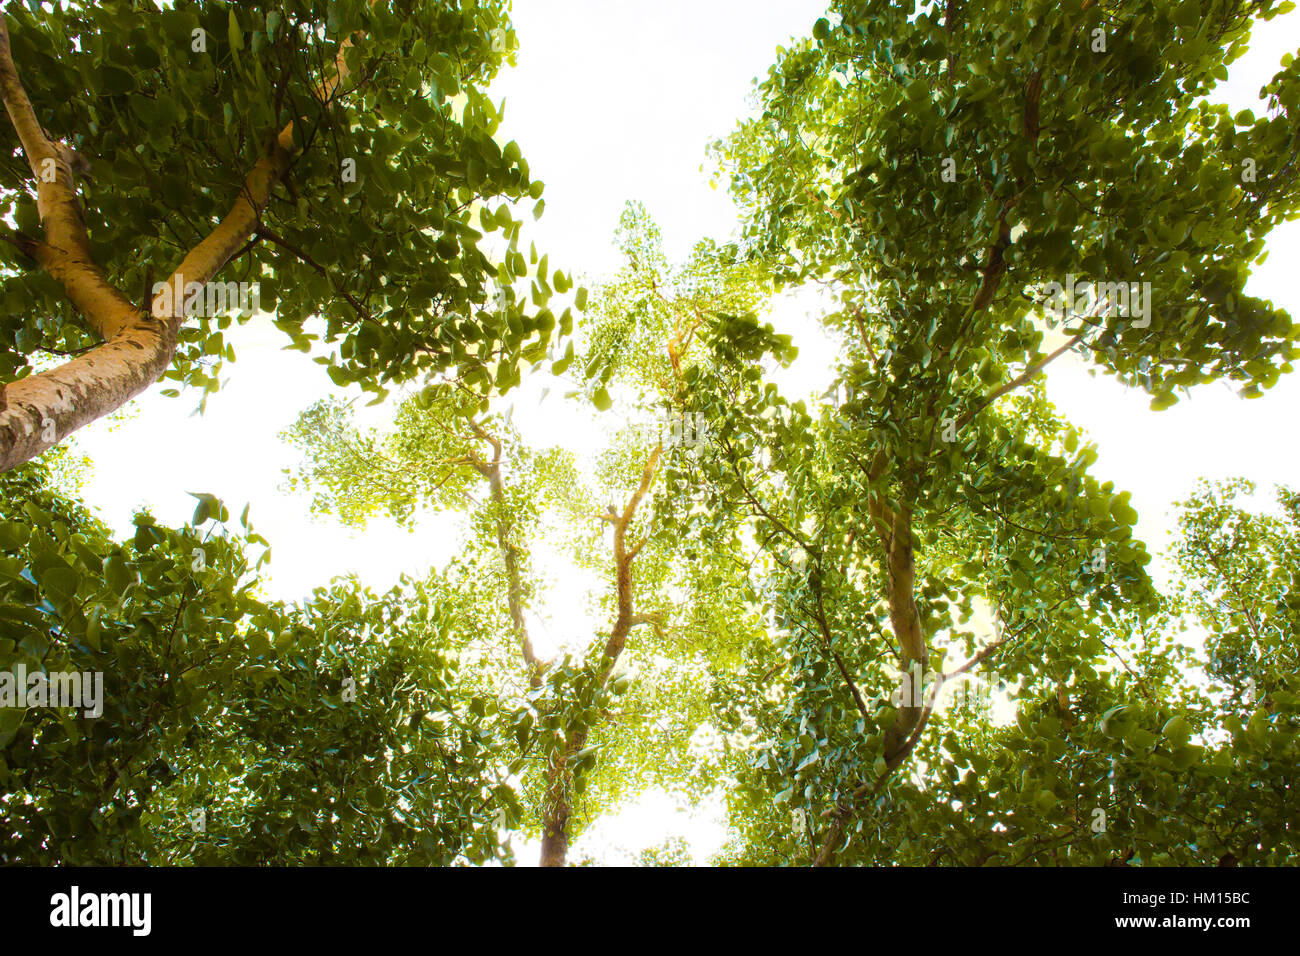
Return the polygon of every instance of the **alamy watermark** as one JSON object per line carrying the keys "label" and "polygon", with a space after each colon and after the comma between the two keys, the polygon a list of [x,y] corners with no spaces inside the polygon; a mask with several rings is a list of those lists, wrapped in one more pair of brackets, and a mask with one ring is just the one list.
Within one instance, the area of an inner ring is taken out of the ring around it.
{"label": "alamy watermark", "polygon": [[72,885],[68,892],[53,894],[50,899],[51,909],[49,920],[51,926],[61,928],[94,927],[117,927],[130,928],[134,936],[148,936],[151,931],[151,892],[114,893],[82,892],[78,885]]}
{"label": "alamy watermark", "polygon": [[84,717],[97,718],[103,714],[103,672],[28,672],[25,664],[18,663],[12,671],[0,671],[0,707],[24,707],[83,708]]}
{"label": "alamy watermark", "polygon": [[256,282],[183,282],[181,276],[176,275],[173,282],[158,282],[153,285],[151,294],[154,300],[161,298],[161,307],[164,315],[173,316],[180,312],[187,316],[217,316],[233,311],[252,313],[260,310],[260,284]]}
{"label": "alamy watermark", "polygon": [[1132,323],[1135,328],[1147,328],[1151,322],[1152,287],[1150,282],[1119,282],[1079,280],[1072,274],[1068,274],[1064,285],[1053,280],[1045,288],[1044,312],[1050,327],[1071,317],[1093,315],[1109,318],[1116,315],[1136,320]]}
{"label": "alamy watermark", "polygon": [[919,662],[914,662],[908,672],[899,672],[900,682],[891,695],[890,702],[895,708],[929,708],[937,711],[945,701],[960,707],[971,706],[978,710],[993,704],[997,694],[1005,694],[1010,686],[1004,681],[994,685],[973,673],[963,672],[946,675],[932,670],[921,675]]}
{"label": "alamy watermark", "polygon": [[682,447],[693,457],[701,456],[706,448],[714,445],[710,425],[703,412],[674,413],[666,410],[650,422],[635,426],[637,431],[658,442],[666,448]]}

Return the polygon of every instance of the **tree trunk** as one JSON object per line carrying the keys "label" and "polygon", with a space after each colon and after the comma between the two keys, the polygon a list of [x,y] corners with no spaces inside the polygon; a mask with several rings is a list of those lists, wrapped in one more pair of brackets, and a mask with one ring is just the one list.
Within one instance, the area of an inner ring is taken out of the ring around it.
{"label": "tree trunk", "polygon": [[548,784],[543,822],[542,842],[539,866],[544,867],[562,867],[566,865],[568,846],[568,823],[570,812],[568,757],[571,748],[566,747],[563,753],[556,755],[548,769]]}
{"label": "tree trunk", "polygon": [[[912,736],[922,719],[925,710],[923,694],[928,652],[915,599],[915,563],[912,541],[910,511],[903,505],[896,512],[887,507],[879,493],[869,497],[869,513],[885,552],[886,593],[892,628],[900,650],[905,675],[903,689],[906,697],[898,708],[893,724],[886,730],[884,742],[885,772],[877,781],[859,786],[852,796],[855,800],[878,789],[908,756]],[[852,808],[840,806],[833,814],[828,828],[813,862],[815,868],[833,865]],[[883,473],[886,460],[879,453],[872,465],[870,477],[875,479]]]}
{"label": "tree trunk", "polygon": [[887,541],[887,597],[892,628],[900,648],[905,675],[903,689],[906,697],[898,708],[894,724],[885,733],[885,758],[888,763],[897,757],[920,720],[923,707],[922,698],[928,655],[914,596],[915,568],[909,515],[905,507],[900,509],[893,517],[890,536]]}
{"label": "tree trunk", "polygon": [[[40,125],[13,61],[5,16],[0,13],[0,94],[37,183],[38,207],[45,241],[21,235],[8,238],[55,278],[104,344],[56,369],[35,374],[0,388],[0,472],[10,470],[40,454],[82,426],[113,412],[155,382],[171,364],[184,318],[183,303],[168,295],[155,297],[147,313],[110,284],[92,256],[71,167],[72,150],[63,143],[52,141]],[[166,281],[169,288],[208,283],[254,233],[273,187],[288,169],[294,150],[292,120],[282,129],[246,177],[228,213],[206,238],[192,249]],[[314,90],[322,101],[331,100],[348,73],[343,54],[352,43],[346,39],[330,74]]]}
{"label": "tree trunk", "polygon": [[[640,503],[649,489],[662,451],[661,446],[655,448],[645,466],[639,486],[622,513],[614,519],[614,546],[618,608],[618,614],[605,648],[596,683],[601,687],[607,682],[623,650],[632,626],[646,621],[634,614],[631,566],[646,539],[629,549],[626,544],[626,532]],[[569,820],[571,813],[571,776],[568,760],[586,746],[589,735],[587,727],[581,727],[568,737],[562,751],[554,755],[548,770],[548,786],[545,806],[540,865],[546,867],[566,865],[569,839]]]}

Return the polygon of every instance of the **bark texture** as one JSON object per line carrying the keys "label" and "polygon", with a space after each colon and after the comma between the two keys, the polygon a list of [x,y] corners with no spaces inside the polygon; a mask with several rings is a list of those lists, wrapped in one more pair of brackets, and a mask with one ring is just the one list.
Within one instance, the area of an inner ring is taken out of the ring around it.
{"label": "bark texture", "polygon": [[[111,284],[93,258],[78,196],[71,147],[50,137],[39,123],[12,58],[6,18],[0,13],[0,95],[36,181],[43,240],[19,234],[9,239],[56,279],[89,327],[104,343],[57,368],[21,379],[0,389],[0,471],[7,471],[33,458],[83,426],[114,411],[156,382],[171,364],[184,318],[183,303],[159,295],[145,312]],[[168,286],[209,282],[255,232],[272,189],[289,167],[294,151],[294,122],[288,123],[270,143],[267,153],[251,168],[227,214],[213,230],[187,254],[167,279]],[[341,49],[331,73],[315,89],[322,101],[332,100],[348,73]]]}

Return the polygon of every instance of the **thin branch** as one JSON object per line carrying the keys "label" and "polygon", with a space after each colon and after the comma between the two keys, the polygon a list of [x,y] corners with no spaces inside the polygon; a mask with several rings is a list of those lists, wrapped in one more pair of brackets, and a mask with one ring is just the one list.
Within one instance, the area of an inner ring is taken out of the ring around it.
{"label": "thin branch", "polygon": [[1013,380],[1005,384],[987,396],[965,414],[956,423],[955,430],[959,431],[980,411],[1003,395],[1023,385],[1038,375],[1054,360],[1076,345],[1087,332],[1081,331],[1049,355],[1028,368]]}

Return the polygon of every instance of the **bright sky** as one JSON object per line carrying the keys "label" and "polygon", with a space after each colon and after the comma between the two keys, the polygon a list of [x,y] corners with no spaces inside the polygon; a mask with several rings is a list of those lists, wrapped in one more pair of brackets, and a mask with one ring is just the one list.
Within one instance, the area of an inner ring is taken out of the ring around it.
{"label": "bright sky", "polygon": [[[518,0],[514,18],[521,46],[518,68],[501,77],[490,92],[508,102],[502,138],[518,140],[535,176],[546,182],[546,214],[531,232],[554,266],[596,277],[619,266],[611,236],[626,200],[641,200],[663,230],[670,258],[680,258],[703,235],[726,240],[737,221],[725,190],[713,190],[701,168],[706,142],[729,131],[744,113],[751,79],[766,72],[777,45],[809,31],[826,4],[817,0]],[[458,551],[456,523],[428,520],[412,535],[379,521],[363,534],[309,518],[306,501],[277,490],[292,455],[276,435],[331,386],[321,369],[300,353],[280,350],[284,339],[262,319],[231,335],[238,357],[202,419],[189,416],[198,398],[164,399],[155,388],[132,405],[133,418],[113,428],[102,422],[84,429],[77,443],[95,462],[85,497],[113,527],[125,532],[135,506],[146,506],[167,524],[188,521],[195,503],[187,491],[216,493],[236,515],[248,501],[254,526],[274,545],[267,590],[271,597],[295,599],[338,574],[356,572],[375,589],[388,588],[402,572],[418,576]],[[1186,495],[1198,476],[1244,475],[1262,482],[1296,481],[1295,409],[1300,406],[1300,384],[1294,376],[1249,405],[1222,386],[1208,386],[1164,413],[1149,412],[1147,397],[1102,377],[1090,378],[1072,357],[1055,362],[1048,375],[1049,396],[1071,420],[1085,427],[1101,448],[1093,473],[1132,491],[1145,539],[1154,552],[1163,546],[1170,504]],[[600,431],[588,410],[561,400],[559,387],[538,407],[539,381],[516,397],[516,422],[534,445],[560,441],[588,449],[600,443]],[[1258,90],[1300,40],[1300,14],[1294,13],[1260,30],[1251,54],[1234,66],[1220,98],[1237,108],[1258,108]],[[809,391],[825,378],[833,355],[803,316],[800,300],[785,298],[770,318],[795,333],[802,356],[782,387]],[[1300,250],[1300,222],[1274,231],[1268,263],[1258,268],[1248,288],[1300,316],[1300,299],[1285,279]],[[639,811],[603,828],[606,838],[633,850],[683,830],[672,801],[656,795],[641,803]],[[554,610],[584,603],[572,586],[540,611],[551,640],[588,628],[585,622]],[[723,838],[715,818],[689,827],[698,860]]]}

